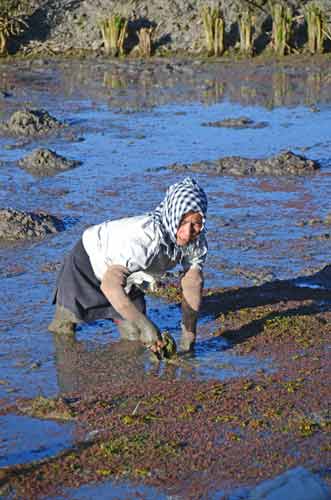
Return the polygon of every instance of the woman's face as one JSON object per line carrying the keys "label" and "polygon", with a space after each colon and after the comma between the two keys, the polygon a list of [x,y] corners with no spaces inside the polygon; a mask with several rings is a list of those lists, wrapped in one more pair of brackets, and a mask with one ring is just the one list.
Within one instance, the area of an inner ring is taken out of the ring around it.
{"label": "woman's face", "polygon": [[196,212],[189,212],[183,216],[176,234],[176,242],[178,246],[182,246],[186,245],[199,236],[202,229],[202,217],[200,213]]}

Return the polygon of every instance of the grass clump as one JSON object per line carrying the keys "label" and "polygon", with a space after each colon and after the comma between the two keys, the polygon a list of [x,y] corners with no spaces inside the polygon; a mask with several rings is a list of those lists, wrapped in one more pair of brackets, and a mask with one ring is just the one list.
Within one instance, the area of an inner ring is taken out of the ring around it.
{"label": "grass clump", "polygon": [[114,14],[104,19],[99,22],[99,25],[101,32],[104,44],[104,48],[105,54],[110,56],[115,57],[119,55],[124,55],[124,44],[127,34],[128,20],[118,14]]}
{"label": "grass clump", "polygon": [[272,19],[272,46],[275,53],[279,56],[283,56],[290,51],[289,39],[290,39],[293,16],[292,13],[292,8],[288,5],[281,3],[271,1],[269,2],[270,6]]}
{"label": "grass clump", "polygon": [[323,51],[325,36],[325,16],[319,6],[313,2],[311,2],[306,6],[305,13],[305,17],[307,25],[308,45],[309,52],[312,54],[318,53],[322,53]]}
{"label": "grass clump", "polygon": [[137,33],[139,41],[139,55],[142,57],[150,57],[152,54],[153,47],[152,40],[152,36],[155,30],[155,27],[142,27]]}
{"label": "grass clump", "polygon": [[28,28],[28,25],[26,21],[26,17],[29,12],[29,3],[25,0],[0,0],[0,56],[7,55],[8,51],[8,43],[10,39],[24,32],[24,30]]}
{"label": "grass clump", "polygon": [[222,13],[219,8],[213,8],[205,5],[202,9],[202,17],[205,31],[207,47],[207,51],[209,56],[219,56],[223,54],[224,50],[224,18]]}
{"label": "grass clump", "polygon": [[240,13],[238,22],[240,35],[240,52],[244,55],[249,56],[253,56],[253,31],[254,17],[250,9],[246,8]]}

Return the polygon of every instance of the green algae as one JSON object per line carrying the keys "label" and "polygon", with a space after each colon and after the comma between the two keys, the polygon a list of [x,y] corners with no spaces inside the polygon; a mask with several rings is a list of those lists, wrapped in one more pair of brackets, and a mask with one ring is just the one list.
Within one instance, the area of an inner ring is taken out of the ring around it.
{"label": "green algae", "polygon": [[168,441],[160,440],[154,444],[154,448],[163,456],[174,455],[178,455],[182,449],[183,447],[183,443],[179,441],[173,440]]}
{"label": "green algae", "polygon": [[235,415],[215,415],[212,420],[216,423],[231,423],[238,422],[239,418]]}
{"label": "green algae", "polygon": [[302,387],[304,383],[304,379],[302,378],[297,378],[299,379],[284,382],[283,385],[287,391],[287,392],[292,393],[297,391]]}
{"label": "green algae", "polygon": [[62,420],[73,420],[75,417],[75,413],[69,406],[65,404],[61,398],[49,399],[42,396],[39,396],[32,400],[30,405],[19,408],[23,412],[21,413],[27,414],[33,417],[49,419]]}
{"label": "green algae", "polygon": [[148,414],[144,415],[125,415],[121,417],[121,419],[122,423],[129,426],[149,423],[155,420],[161,420],[161,417],[159,417],[153,414]]}
{"label": "green algae", "polygon": [[184,419],[189,418],[194,414],[198,412],[201,408],[201,406],[199,405],[190,404],[186,404],[183,409],[183,411],[179,413],[178,418]]}
{"label": "green algae", "polygon": [[297,429],[301,436],[304,437],[309,437],[316,433],[320,428],[320,427],[319,423],[311,419],[307,418],[302,418],[297,424]]}
{"label": "green algae", "polygon": [[149,436],[146,432],[141,434],[136,434],[129,436],[124,435],[112,438],[100,444],[99,448],[101,452],[104,456],[109,457],[116,455],[124,455],[139,454],[143,453],[147,441],[148,441]]}
{"label": "green algae", "polygon": [[180,286],[176,284],[162,284],[152,292],[150,292],[151,294],[152,295],[163,298],[169,301],[169,302],[173,302],[177,303],[181,301],[182,299],[182,291]]}

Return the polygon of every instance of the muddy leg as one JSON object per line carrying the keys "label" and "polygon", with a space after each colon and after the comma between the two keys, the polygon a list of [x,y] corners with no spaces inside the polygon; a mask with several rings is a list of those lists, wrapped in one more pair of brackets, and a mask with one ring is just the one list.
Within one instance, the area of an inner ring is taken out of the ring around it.
{"label": "muddy leg", "polygon": [[179,350],[182,352],[189,352],[193,350],[196,338],[196,333],[191,331],[187,330],[183,324],[182,326],[182,334],[180,339]]}
{"label": "muddy leg", "polygon": [[74,335],[75,333],[76,326],[79,321],[74,314],[69,310],[62,306],[57,304],[54,318],[50,324],[49,323],[48,329],[50,332],[65,335]]}
{"label": "muddy leg", "polygon": [[183,352],[187,352],[192,351],[195,343],[196,337],[196,331],[198,315],[198,312],[192,308],[183,297],[182,306],[182,333],[180,341],[179,349]]}

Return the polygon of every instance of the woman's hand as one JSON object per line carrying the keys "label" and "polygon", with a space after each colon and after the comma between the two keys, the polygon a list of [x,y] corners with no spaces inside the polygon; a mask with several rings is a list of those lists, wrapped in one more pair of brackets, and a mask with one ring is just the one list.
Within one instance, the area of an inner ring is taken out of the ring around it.
{"label": "woman's hand", "polygon": [[158,342],[162,342],[161,334],[157,326],[146,316],[140,313],[140,317],[134,322],[138,329],[139,329],[141,342],[148,346],[155,345],[158,349]]}
{"label": "woman's hand", "polygon": [[165,343],[163,340],[157,340],[156,342],[149,346],[147,346],[154,354],[162,356],[161,355],[162,351],[164,348],[166,344]]}

